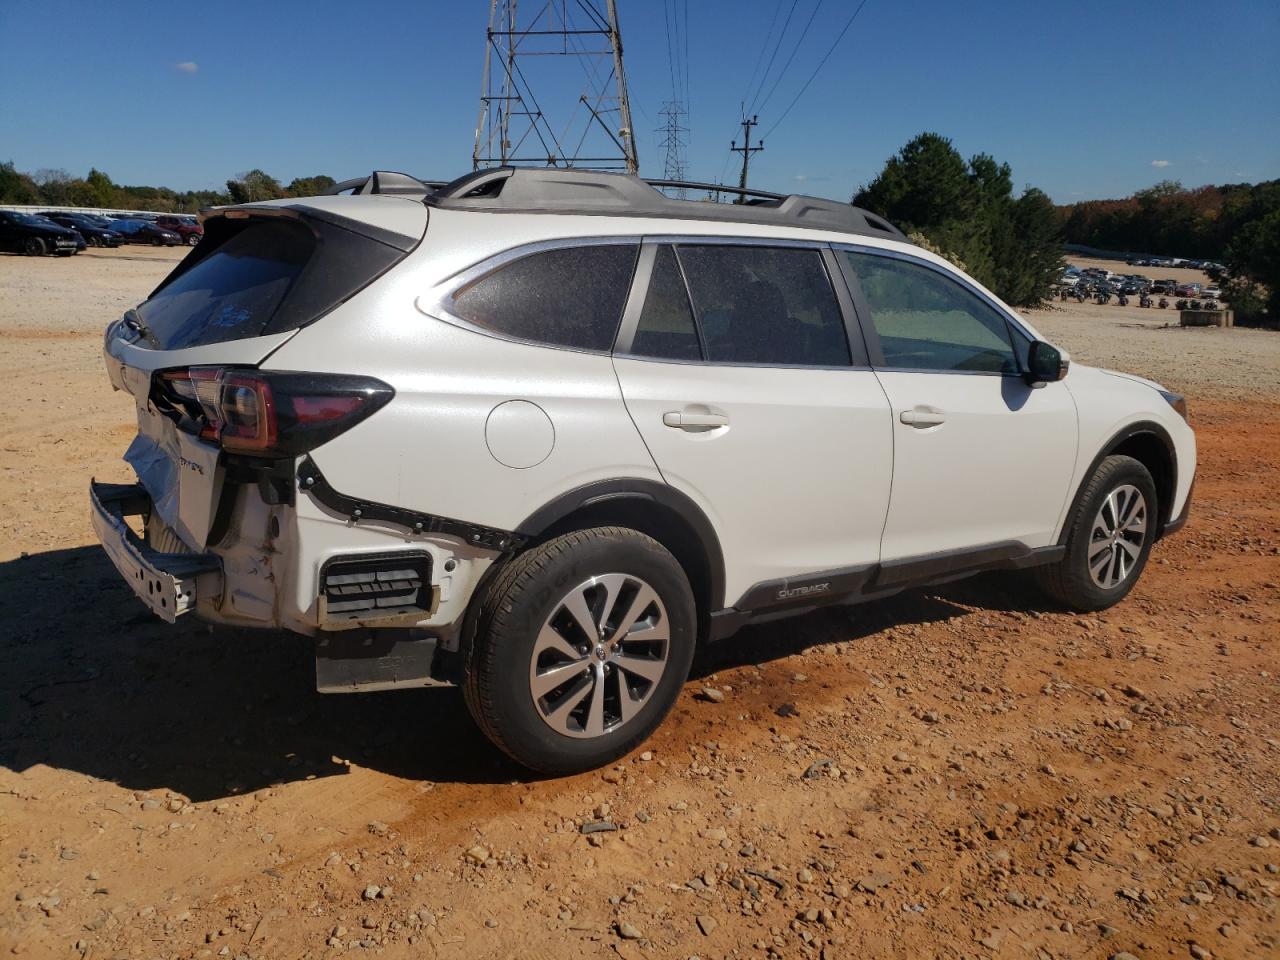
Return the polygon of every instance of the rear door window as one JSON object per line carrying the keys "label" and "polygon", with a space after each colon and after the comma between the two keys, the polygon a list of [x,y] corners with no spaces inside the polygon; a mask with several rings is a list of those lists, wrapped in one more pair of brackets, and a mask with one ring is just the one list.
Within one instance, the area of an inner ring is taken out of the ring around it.
{"label": "rear door window", "polygon": [[851,366],[851,358],[843,317],[820,251],[815,248],[681,244],[677,250],[709,362],[813,366]]}
{"label": "rear door window", "polygon": [[251,222],[160,289],[138,309],[151,339],[167,350],[191,346],[261,336],[316,249],[314,236],[307,228],[295,222],[276,220]]}
{"label": "rear door window", "polygon": [[503,265],[464,286],[452,296],[451,312],[462,320],[494,334],[556,347],[605,352],[611,348],[621,319],[639,247],[633,243],[608,243],[556,248],[533,253]]}
{"label": "rear door window", "polygon": [[657,251],[649,285],[630,351],[632,355],[649,358],[693,361],[704,359],[686,286],[673,249],[670,245],[662,245]]}

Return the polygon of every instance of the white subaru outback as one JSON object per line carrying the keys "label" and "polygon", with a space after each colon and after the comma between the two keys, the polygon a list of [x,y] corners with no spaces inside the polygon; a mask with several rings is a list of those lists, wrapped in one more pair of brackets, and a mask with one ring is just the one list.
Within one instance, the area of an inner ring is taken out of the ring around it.
{"label": "white subaru outback", "polygon": [[837,201],[771,195],[738,205],[671,200],[637,177],[573,171],[494,168],[433,189],[404,175],[376,173],[351,193],[217,208],[204,217],[205,238],[143,303],[106,329],[105,359],[112,384],[135,397],[139,430],[127,453],[137,485],[92,484],[92,518],[105,550],[143,602],[167,621],[189,612],[214,623],[288,629],[315,638],[318,689],[340,691],[460,683],[476,721],[499,748],[530,768],[561,773],[605,764],[643,742],[676,701],[697,644],[724,638],[751,621],[876,598],[993,569],[1032,568],[1057,604],[1093,611],[1120,601],[1134,585],[1156,540],[1186,522],[1196,450],[1183,399],[1141,378],[1075,365],[988,291],[875,216]]}

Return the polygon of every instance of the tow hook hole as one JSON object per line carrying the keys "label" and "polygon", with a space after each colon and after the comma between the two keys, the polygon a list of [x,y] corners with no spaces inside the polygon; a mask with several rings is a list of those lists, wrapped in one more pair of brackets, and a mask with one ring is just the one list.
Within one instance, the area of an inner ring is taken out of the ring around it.
{"label": "tow hook hole", "polygon": [[446,572],[452,572],[456,567],[456,562],[453,558],[445,560],[443,567]]}

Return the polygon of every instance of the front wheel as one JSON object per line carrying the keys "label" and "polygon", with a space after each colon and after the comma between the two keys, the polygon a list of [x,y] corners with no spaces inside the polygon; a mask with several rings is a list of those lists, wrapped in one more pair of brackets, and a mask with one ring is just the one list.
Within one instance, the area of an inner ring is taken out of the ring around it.
{"label": "front wheel", "polygon": [[671,709],[689,672],[696,634],[696,604],[682,567],[664,547],[650,537],[628,528],[602,527],[567,534],[533,548],[511,561],[486,592],[465,660],[464,692],[470,712],[491,741],[515,760],[540,772],[566,774],[599,767],[625,754],[647,738]]}
{"label": "front wheel", "polygon": [[28,237],[24,244],[24,250],[27,255],[32,256],[43,256],[47,251],[46,245],[43,239],[39,237]]}
{"label": "front wheel", "polygon": [[1096,611],[1115,605],[1129,593],[1146,565],[1159,526],[1158,503],[1154,482],[1146,466],[1129,456],[1113,455],[1103,460],[1078,497],[1068,523],[1065,555],[1060,562],[1036,570],[1041,587],[1052,597],[1069,608],[1081,611]]}

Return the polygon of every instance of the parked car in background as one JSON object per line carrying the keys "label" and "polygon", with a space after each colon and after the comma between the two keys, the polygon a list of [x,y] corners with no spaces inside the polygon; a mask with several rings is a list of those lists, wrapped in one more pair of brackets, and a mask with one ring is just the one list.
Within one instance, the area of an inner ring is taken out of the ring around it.
{"label": "parked car in background", "polygon": [[54,253],[64,256],[73,256],[82,240],[77,233],[40,216],[10,211],[0,211],[0,249],[36,256]]}
{"label": "parked car in background", "polygon": [[157,226],[179,234],[185,243],[194,246],[202,239],[204,231],[197,219],[193,216],[161,215],[155,221]]}
{"label": "parked car in background", "polygon": [[1171,279],[1161,279],[1153,282],[1151,288],[1151,292],[1155,294],[1163,294],[1165,295],[1172,294],[1176,285],[1176,281]]}
{"label": "parked car in background", "polygon": [[1196,297],[1201,295],[1201,284],[1197,282],[1191,282],[1177,285],[1174,290],[1174,295],[1180,297]]}
{"label": "parked car in background", "polygon": [[184,242],[178,233],[162,228],[149,221],[137,219],[121,219],[113,222],[112,229],[121,235],[126,243],[147,244],[171,246]]}
{"label": "parked car in background", "polygon": [[1211,284],[1202,288],[1201,295],[1206,298],[1218,300],[1221,299],[1221,292],[1220,287],[1216,284]]}
{"label": "parked car in background", "polygon": [[76,231],[89,246],[114,248],[121,245],[124,241],[120,234],[105,225],[110,222],[86,215],[53,211],[41,215],[56,224]]}

